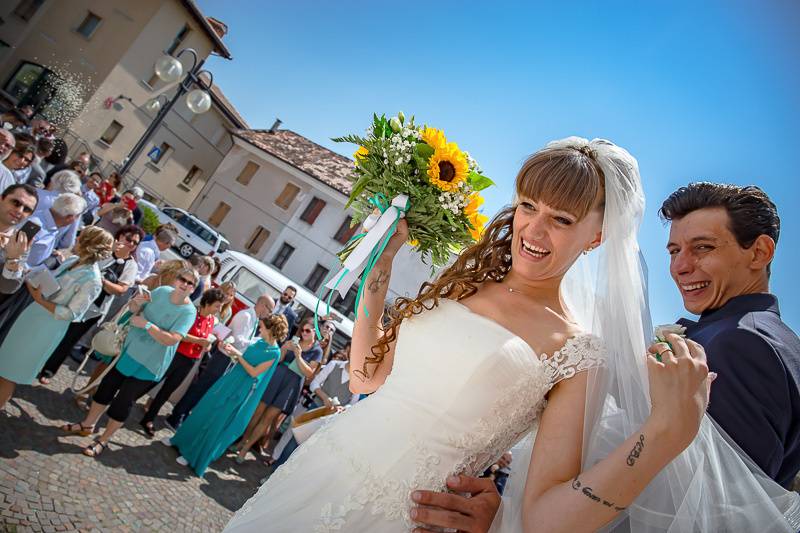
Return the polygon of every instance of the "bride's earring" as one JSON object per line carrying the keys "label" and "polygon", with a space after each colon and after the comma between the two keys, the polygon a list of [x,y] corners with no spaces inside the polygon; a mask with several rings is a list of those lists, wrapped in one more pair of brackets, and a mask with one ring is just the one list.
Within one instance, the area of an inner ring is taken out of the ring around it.
{"label": "bride's earring", "polygon": [[593,249],[591,246],[590,248],[583,250],[582,254],[584,255],[588,255]]}

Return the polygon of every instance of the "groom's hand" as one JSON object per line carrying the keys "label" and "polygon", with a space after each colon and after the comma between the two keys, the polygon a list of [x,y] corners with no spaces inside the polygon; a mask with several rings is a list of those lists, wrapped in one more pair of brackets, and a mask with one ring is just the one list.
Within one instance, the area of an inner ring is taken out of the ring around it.
{"label": "groom's hand", "polygon": [[413,531],[417,533],[433,532],[429,527],[449,528],[466,533],[487,533],[500,506],[501,498],[492,479],[463,476],[454,476],[447,479],[447,488],[460,493],[467,493],[471,496],[466,497],[456,494],[436,492],[422,490],[412,493],[412,500],[419,506],[412,508],[411,515],[412,519],[422,525]]}

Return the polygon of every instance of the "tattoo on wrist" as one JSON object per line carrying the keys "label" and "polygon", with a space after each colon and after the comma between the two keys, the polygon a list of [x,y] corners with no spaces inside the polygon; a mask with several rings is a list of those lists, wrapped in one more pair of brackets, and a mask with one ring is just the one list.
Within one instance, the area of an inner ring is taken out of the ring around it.
{"label": "tattoo on wrist", "polygon": [[607,500],[596,495],[591,487],[583,485],[580,481],[578,477],[576,477],[571,484],[572,489],[582,494],[593,501],[599,503],[616,511],[621,511],[625,510],[625,506],[619,506],[614,503]]}
{"label": "tattoo on wrist", "polygon": [[381,288],[381,287],[387,283],[389,277],[387,271],[383,270],[378,270],[375,277],[369,281],[368,285],[368,289],[370,293],[374,294],[378,292]]}
{"label": "tattoo on wrist", "polygon": [[627,464],[632,467],[640,456],[641,453],[644,447],[645,439],[644,435],[640,434],[638,441],[635,443],[633,448],[629,454],[627,458]]}

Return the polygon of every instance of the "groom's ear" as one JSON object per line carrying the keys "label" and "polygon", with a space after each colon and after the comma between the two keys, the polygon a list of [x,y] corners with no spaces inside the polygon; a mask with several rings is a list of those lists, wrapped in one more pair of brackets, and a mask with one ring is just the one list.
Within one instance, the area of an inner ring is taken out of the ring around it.
{"label": "groom's ear", "polygon": [[752,255],[750,266],[753,270],[759,270],[767,268],[771,261],[773,260],[776,246],[774,240],[766,234],[762,234],[758,236],[749,249]]}

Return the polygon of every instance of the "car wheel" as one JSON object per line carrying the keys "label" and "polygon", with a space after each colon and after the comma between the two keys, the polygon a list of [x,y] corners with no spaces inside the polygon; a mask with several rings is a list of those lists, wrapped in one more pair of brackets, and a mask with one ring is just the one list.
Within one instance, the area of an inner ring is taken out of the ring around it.
{"label": "car wheel", "polygon": [[189,258],[196,252],[192,245],[187,243],[183,243],[179,248],[179,254],[185,259]]}

